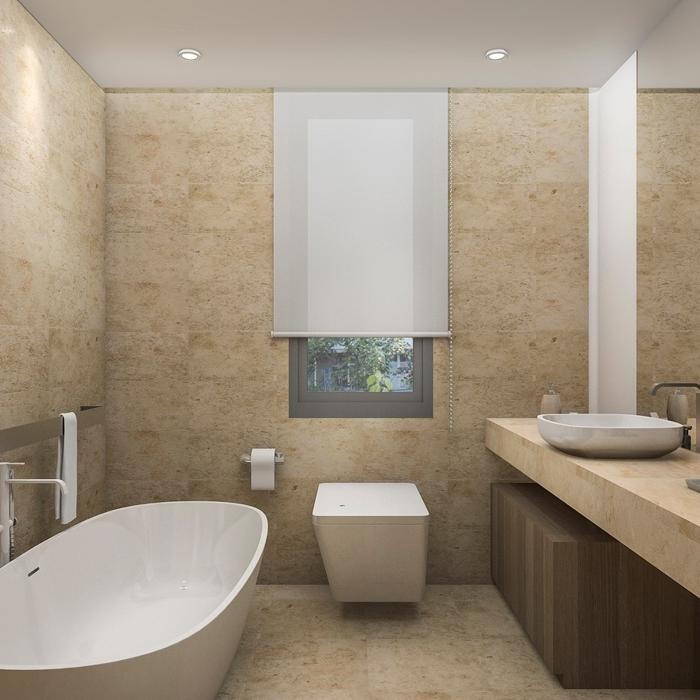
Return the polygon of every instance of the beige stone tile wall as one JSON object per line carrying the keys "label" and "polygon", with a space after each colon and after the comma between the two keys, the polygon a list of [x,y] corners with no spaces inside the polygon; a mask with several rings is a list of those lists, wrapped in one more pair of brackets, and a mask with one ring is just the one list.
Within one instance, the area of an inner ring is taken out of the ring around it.
{"label": "beige stone tile wall", "polygon": [[[638,101],[638,406],[640,412],[656,411],[665,416],[668,391],[663,389],[656,397],[649,396],[648,389],[653,383],[661,381],[700,381],[700,292],[698,283],[700,264],[700,91],[640,91]],[[695,415],[694,392],[688,392],[691,415]]]}
{"label": "beige stone tile wall", "polygon": [[[700,225],[700,128],[697,117],[700,109],[700,92],[663,92],[640,92],[638,99],[639,126],[638,249],[638,350],[639,406],[642,411],[655,410],[664,415],[667,392],[662,392],[655,398],[648,397],[648,388],[653,382],[666,380],[697,381],[700,371],[700,300],[695,291],[700,253],[696,244]],[[694,401],[690,400],[691,412],[694,415]]]}
{"label": "beige stone tile wall", "polygon": [[582,411],[587,409],[588,145],[587,93],[583,92],[478,90],[452,92],[453,137],[454,257],[454,339],[455,431],[450,437],[451,462],[448,485],[448,580],[455,582],[488,580],[489,482],[514,476],[514,472],[482,446],[485,416],[536,416],[541,395],[549,382],[560,391],[564,410]]}
{"label": "beige stone tile wall", "polygon": [[[104,93],[15,0],[0,0],[0,394],[0,428],[33,421],[84,405],[103,403],[104,347]],[[79,516],[83,518],[105,510],[105,457],[103,428],[95,427],[79,437]],[[18,553],[39,542],[58,527],[53,520],[53,495],[48,487],[18,486],[15,490],[17,519],[16,540]],[[53,476],[57,447],[53,441],[0,456],[28,463],[20,472],[28,477]]]}
{"label": "beige stone tile wall", "polygon": [[[434,419],[288,419],[288,342],[270,339],[272,304],[272,92],[243,90],[206,92],[148,91],[107,93],[107,327],[108,487],[111,506],[174,498],[238,500],[260,506],[270,519],[270,537],[261,575],[262,582],[315,583],[325,579],[311,524],[311,509],[318,482],[337,480],[411,480],[417,483],[431,512],[429,575],[432,582],[486,582],[489,578],[489,484],[493,479],[510,478],[513,471],[483,448],[484,417],[534,415],[547,380],[556,383],[569,410],[584,410],[587,396],[587,96],[586,92],[460,91],[453,94],[455,257],[455,431],[448,432],[448,343],[434,342]],[[254,446],[275,445],[287,455],[275,493],[250,492],[248,470],[239,464],[239,455]]]}

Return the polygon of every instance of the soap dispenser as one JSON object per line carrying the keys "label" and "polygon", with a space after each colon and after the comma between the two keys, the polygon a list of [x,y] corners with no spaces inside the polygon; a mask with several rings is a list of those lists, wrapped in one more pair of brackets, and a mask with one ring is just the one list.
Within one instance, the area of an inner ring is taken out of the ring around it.
{"label": "soap dispenser", "polygon": [[561,399],[559,394],[555,390],[552,384],[548,385],[546,393],[542,397],[540,409],[540,414],[557,414],[561,412]]}
{"label": "soap dispenser", "polygon": [[688,396],[676,389],[672,394],[669,395],[667,403],[667,419],[684,425],[688,424],[689,412]]}

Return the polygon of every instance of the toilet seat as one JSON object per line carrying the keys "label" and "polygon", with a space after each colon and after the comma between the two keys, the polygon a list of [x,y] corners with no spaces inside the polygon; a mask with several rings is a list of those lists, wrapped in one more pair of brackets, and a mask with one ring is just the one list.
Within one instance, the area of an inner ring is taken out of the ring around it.
{"label": "toilet seat", "polygon": [[321,483],[318,488],[313,511],[313,520],[314,524],[331,523],[341,524],[360,523],[374,524],[403,523],[421,523],[430,515],[414,483],[389,483],[371,482],[369,483]]}

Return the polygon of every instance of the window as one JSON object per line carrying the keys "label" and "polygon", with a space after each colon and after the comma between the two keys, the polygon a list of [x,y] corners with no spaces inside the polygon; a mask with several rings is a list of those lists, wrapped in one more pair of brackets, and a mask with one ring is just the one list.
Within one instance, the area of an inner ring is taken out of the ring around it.
{"label": "window", "polygon": [[290,417],[432,417],[432,340],[388,337],[317,337],[306,339],[290,339]]}

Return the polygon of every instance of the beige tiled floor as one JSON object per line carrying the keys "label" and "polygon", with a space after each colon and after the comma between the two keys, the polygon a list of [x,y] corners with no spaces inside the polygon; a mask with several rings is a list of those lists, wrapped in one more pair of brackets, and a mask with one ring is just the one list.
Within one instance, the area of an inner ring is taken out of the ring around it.
{"label": "beige tiled floor", "polygon": [[335,699],[466,700],[674,700],[700,697],[696,691],[564,691],[546,670],[493,586],[430,586],[425,601],[419,605],[339,605],[331,599],[327,586],[259,586],[242,643],[218,700],[245,699]]}

